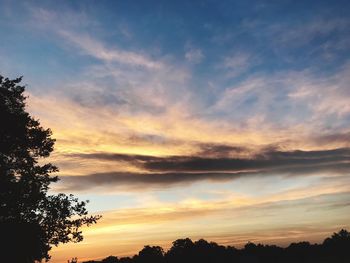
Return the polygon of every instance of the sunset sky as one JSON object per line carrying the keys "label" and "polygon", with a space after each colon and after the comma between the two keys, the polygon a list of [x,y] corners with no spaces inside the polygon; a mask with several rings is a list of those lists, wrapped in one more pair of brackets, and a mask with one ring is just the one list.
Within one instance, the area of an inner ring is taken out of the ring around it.
{"label": "sunset sky", "polygon": [[195,240],[201,238],[227,245],[243,246],[248,241],[282,245],[301,240],[319,242],[333,232],[350,226],[350,1],[243,1],[0,1],[0,74],[12,78],[23,75],[26,86],[28,110],[44,127],[51,128],[56,141],[55,150],[49,160],[59,167],[60,182],[52,186],[51,192],[73,193],[83,200],[89,199],[89,212],[104,215],[97,225],[84,229],[85,239],[82,243],[62,245],[52,250],[52,263],[62,263],[75,256],[81,260],[134,254],[147,244],[168,248],[175,239],[189,237]]}

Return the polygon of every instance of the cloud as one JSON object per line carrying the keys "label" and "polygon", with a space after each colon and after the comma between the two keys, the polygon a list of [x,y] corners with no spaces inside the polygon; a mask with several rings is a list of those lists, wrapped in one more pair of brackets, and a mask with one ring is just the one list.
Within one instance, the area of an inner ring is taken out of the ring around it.
{"label": "cloud", "polygon": [[64,30],[59,30],[58,34],[63,37],[70,42],[78,47],[85,52],[85,53],[98,59],[100,59],[106,62],[115,62],[128,65],[135,66],[139,66],[151,69],[159,69],[163,67],[163,65],[161,62],[155,61],[143,55],[133,52],[121,50],[115,47],[112,49],[107,49],[103,44],[92,38],[88,35],[79,34],[75,32],[71,32]]}
{"label": "cloud", "polygon": [[319,17],[311,20],[307,21],[300,22],[291,26],[283,25],[275,26],[277,25],[271,27],[270,30],[274,32],[274,40],[281,44],[287,45],[298,46],[307,44],[317,37],[323,37],[328,35],[332,33],[343,32],[348,30],[349,22],[347,19],[341,18],[331,18]]}
{"label": "cloud", "polygon": [[99,173],[80,176],[69,176],[65,175],[60,177],[61,181],[58,185],[53,188],[56,191],[88,191],[92,189],[96,190],[100,189],[109,190],[127,188],[128,190],[143,191],[153,189],[161,189],[165,187],[178,186],[182,186],[194,183],[195,182],[206,181],[221,182],[238,178],[246,173],[222,173],[218,172],[208,173],[180,172],[170,173],[172,172],[152,173],[137,173],[115,172],[109,172],[107,173]]}
{"label": "cloud", "polygon": [[[58,153],[55,160],[62,166],[61,175],[70,175],[64,181],[75,183],[89,181],[85,186],[93,187],[94,183],[105,186],[110,182],[130,185],[167,186],[206,180],[223,181],[249,175],[286,174],[300,174],[318,171],[337,171],[337,166],[347,172],[347,155],[339,150],[349,146],[348,142],[349,88],[349,66],[345,65],[334,74],[322,74],[311,69],[258,72],[245,76],[240,80],[219,82],[215,95],[209,98],[203,93],[198,97],[197,83],[191,82],[197,76],[169,55],[155,57],[141,50],[131,50],[108,44],[97,37],[98,30],[84,30],[95,23],[81,13],[82,22],[74,27],[76,16],[67,14],[62,18],[55,13],[38,9],[37,20],[42,19],[44,31],[55,35],[55,40],[65,48],[73,46],[78,52],[69,55],[87,55],[97,60],[89,60],[92,64],[84,65],[83,74],[76,75],[74,80],[61,86],[57,85],[57,93],[29,99],[34,111],[44,121],[46,126],[53,128],[57,143]],[[249,71],[258,61],[254,53],[240,51],[226,56],[220,53],[222,73],[218,74],[218,78],[233,77]],[[203,50],[187,45],[185,57],[191,63],[200,63],[204,57]],[[325,35],[336,30],[335,25],[340,25],[340,31],[345,30],[340,21],[329,25],[320,34]],[[318,26],[309,26],[307,30],[317,37]],[[280,145],[281,149],[263,149],[269,145]],[[296,30],[289,38],[298,38]],[[74,179],[77,174],[82,177]],[[328,156],[323,156],[317,150]]]}
{"label": "cloud", "polygon": [[[322,172],[336,173],[338,174],[350,172],[350,148],[342,148],[338,149],[319,151],[284,151],[270,150],[257,154],[250,158],[211,158],[192,156],[179,156],[161,157],[138,155],[114,154],[102,153],[71,155],[71,157],[75,157],[89,159],[114,161],[118,162],[123,161],[146,171],[142,173],[122,172],[113,172],[98,173],[81,176],[61,176],[65,187],[70,190],[84,190],[98,187],[127,185],[132,188],[154,187],[179,185],[202,181],[208,181],[217,182],[230,180],[248,176],[285,175],[304,175]],[[228,150],[223,148],[224,151]]]}
{"label": "cloud", "polygon": [[[63,14],[42,8],[30,8],[33,20],[32,26],[54,34],[60,37],[70,44],[75,46],[79,50],[85,54],[93,57],[107,63],[118,63],[122,65],[137,67],[141,67],[152,70],[158,70],[165,66],[162,62],[152,59],[147,55],[140,52],[128,51],[122,49],[115,45],[111,48],[107,48],[105,44],[95,38],[90,34],[83,32],[92,32],[97,28],[99,23],[87,16],[87,14],[83,12],[76,12],[68,11]],[[119,27],[123,36],[129,38],[131,33],[126,31],[125,26],[120,24]]]}
{"label": "cloud", "polygon": [[[142,155],[103,153],[79,154],[72,154],[67,156],[91,159],[100,159],[112,161],[125,161],[144,168],[151,171],[173,171],[177,172],[203,171],[233,171],[238,172],[244,170],[251,170],[267,168],[294,167],[315,165],[313,166],[342,162],[346,162],[350,161],[350,148],[342,148],[329,150],[309,151],[303,151],[299,150],[291,151],[282,151],[267,148],[267,150],[256,153],[252,153],[252,156],[248,158],[238,158],[222,157],[190,156],[170,156],[162,157]],[[238,150],[234,147],[230,147],[218,146],[215,150],[216,156],[223,156],[219,153],[227,154],[228,150]]]}
{"label": "cloud", "polygon": [[[324,209],[346,209],[349,205],[346,199],[350,194],[348,191],[340,191],[338,192],[330,192],[325,194],[311,193],[308,195],[295,197],[292,199],[283,199],[283,195],[288,193],[281,194],[282,200],[275,200],[267,198],[261,199],[253,199],[241,204],[231,199],[227,199],[216,201],[210,203],[198,200],[185,200],[177,204],[170,205],[165,203],[161,203],[157,205],[148,207],[147,209],[139,208],[123,209],[119,211],[105,211],[102,223],[102,227],[117,225],[142,224],[147,224],[151,222],[156,224],[166,222],[200,218],[207,217],[211,217],[216,214],[232,213],[242,217],[246,212],[253,213],[259,216],[263,217],[266,212],[277,211],[293,206],[293,208],[307,206],[309,209],[314,204],[313,210]],[[260,212],[251,212],[257,210]],[[259,213],[263,210],[265,213]]]}
{"label": "cloud", "polygon": [[[76,102],[77,113],[69,112],[70,115],[76,114],[85,130],[94,129],[101,129],[104,125],[108,126],[108,133],[133,135],[148,134],[165,138],[174,137],[175,140],[190,141],[203,141],[207,143],[222,143],[261,144],[280,143],[288,140],[292,144],[303,149],[310,147],[314,138],[323,134],[333,132],[328,129],[330,121],[334,130],[346,133],[347,119],[349,112],[348,100],[350,95],[347,88],[349,67],[345,65],[335,74],[312,73],[312,69],[302,70],[284,70],[274,72],[249,74],[243,80],[228,85],[224,82],[218,83],[215,94],[198,96],[197,84],[192,82],[195,73],[176,63],[169,53],[166,57],[155,57],[142,51],[123,49],[117,45],[111,46],[96,37],[99,32],[95,21],[82,12],[76,14],[72,12],[58,13],[44,9],[32,9],[36,24],[43,24],[40,29],[55,34],[56,41],[65,48],[72,44],[78,51],[102,61],[84,68],[83,73],[76,76],[71,82],[58,85],[56,90],[63,91],[53,96],[68,97]],[[237,75],[237,70],[246,72],[256,63],[257,57],[249,50],[226,55],[220,54],[221,65],[224,69],[219,77],[223,79],[222,74]],[[336,21],[327,21],[324,32],[345,31],[344,21],[340,19]],[[189,44],[185,48],[190,59],[194,53],[203,55],[202,50]],[[320,29],[315,25],[324,21],[320,19],[307,26],[313,33]],[[102,127],[93,128],[99,122],[97,117],[105,118]],[[49,115],[44,112],[39,112],[38,116]],[[65,108],[58,104],[49,111],[59,107]],[[139,124],[138,119],[142,119],[143,125]],[[96,120],[93,124],[88,118]],[[126,120],[123,124],[119,119]],[[66,118],[68,113],[62,113]],[[110,124],[115,122],[115,128]]]}
{"label": "cloud", "polygon": [[258,59],[254,57],[250,54],[246,52],[238,52],[233,55],[225,57],[225,58],[220,66],[220,68],[222,68],[226,70],[226,77],[231,78],[233,78],[239,76],[239,75],[244,73],[253,66],[257,64],[258,63]]}
{"label": "cloud", "polygon": [[191,48],[186,51],[185,56],[186,60],[190,62],[190,63],[197,64],[201,62],[204,58],[204,55],[201,49],[195,48]]}
{"label": "cloud", "polygon": [[271,173],[275,169],[291,169],[291,174],[293,169],[307,167],[311,165],[315,168],[320,165],[344,162],[349,161],[350,155],[350,149],[335,149],[337,150],[307,152],[303,151],[283,152],[267,152],[250,159],[220,158],[186,157],[177,157],[163,158],[160,160],[154,160],[141,164],[147,169],[157,171],[232,171],[236,172],[247,171],[266,171],[266,169],[271,169]]}
{"label": "cloud", "polygon": [[316,138],[314,138],[315,142],[326,145],[333,144],[341,144],[345,146],[346,147],[350,147],[350,132],[344,132],[342,133],[333,133],[325,134]]}
{"label": "cloud", "polygon": [[[270,74],[263,74],[261,73],[253,74],[229,87],[225,89],[212,106],[210,110],[218,115],[223,115],[228,117],[245,127],[250,127],[253,129],[262,129],[265,127],[275,130],[285,129],[287,126],[291,129],[298,126],[299,131],[305,128],[310,130],[307,132],[316,136],[318,132],[322,133],[328,129],[331,122],[333,129],[345,129],[348,125],[348,119],[350,112],[350,108],[349,103],[350,95],[348,87],[350,67],[348,62],[338,67],[336,73],[331,74],[322,73],[309,69],[299,71],[291,70],[285,70]],[[290,132],[289,137],[294,133]]]}
{"label": "cloud", "polygon": [[248,154],[252,151],[246,147],[240,146],[235,146],[222,144],[208,143],[201,143],[203,144],[198,144],[199,149],[197,153],[198,156],[219,157],[227,157],[232,155],[237,156],[241,155],[242,154]]}
{"label": "cloud", "polygon": [[288,96],[295,102],[302,102],[310,108],[314,113],[318,120],[319,119],[326,115],[334,115],[338,118],[348,116],[350,113],[350,106],[348,102],[350,98],[350,90],[348,84],[350,80],[350,64],[348,63],[339,68],[338,72],[336,74],[319,78],[314,77],[314,78],[305,79],[304,83],[300,83],[293,91],[290,91]]}

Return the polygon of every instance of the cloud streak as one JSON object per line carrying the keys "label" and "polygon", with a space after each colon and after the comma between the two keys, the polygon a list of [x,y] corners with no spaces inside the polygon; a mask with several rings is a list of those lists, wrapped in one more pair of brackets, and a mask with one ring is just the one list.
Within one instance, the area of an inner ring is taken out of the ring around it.
{"label": "cloud streak", "polygon": [[100,59],[106,62],[115,62],[128,65],[135,66],[139,66],[150,69],[160,69],[165,66],[161,62],[155,61],[143,55],[133,52],[128,51],[120,50],[116,48],[108,49],[101,43],[87,35],[78,34],[74,32],[70,32],[65,30],[59,30],[58,34],[85,52],[85,53],[98,59]]}
{"label": "cloud streak", "polygon": [[178,156],[162,157],[139,155],[100,153],[86,154],[74,154],[69,157],[76,158],[102,160],[107,160],[111,162],[126,162],[129,166],[134,166],[146,172],[121,172],[115,171],[91,174],[83,176],[72,176],[66,175],[61,177],[67,190],[86,190],[90,188],[103,187],[110,187],[124,185],[132,188],[155,187],[167,187],[203,181],[221,182],[249,176],[261,176],[284,175],[292,176],[313,174],[322,172],[323,173],[341,174],[350,172],[350,148],[341,148],[337,149],[320,151],[287,151],[287,152],[272,150],[259,153],[249,158],[212,158],[193,156]]}

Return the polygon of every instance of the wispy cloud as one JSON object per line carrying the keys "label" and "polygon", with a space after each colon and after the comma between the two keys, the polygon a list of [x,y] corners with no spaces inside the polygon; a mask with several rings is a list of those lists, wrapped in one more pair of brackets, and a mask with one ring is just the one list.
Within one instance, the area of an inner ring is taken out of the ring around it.
{"label": "wispy cloud", "polygon": [[197,64],[201,62],[204,58],[204,55],[201,49],[195,48],[190,48],[185,52],[185,56],[186,60],[190,62],[191,63]]}
{"label": "wispy cloud", "polygon": [[343,32],[348,30],[349,22],[347,19],[339,18],[332,18],[316,17],[314,19],[293,24],[292,26],[288,25],[271,26],[270,30],[272,31],[275,37],[274,40],[281,44],[285,45],[300,46],[308,43],[314,39],[318,37],[323,37],[335,32]]}
{"label": "wispy cloud", "polygon": [[250,76],[237,84],[226,89],[215,103],[212,109],[222,112],[228,112],[234,110],[235,114],[231,116],[240,122],[245,121],[249,124],[249,119],[264,115],[263,123],[257,123],[261,127],[269,123],[279,123],[280,127],[285,126],[297,125],[307,122],[309,127],[314,127],[318,126],[318,130],[323,130],[322,126],[327,126],[332,117],[333,126],[342,127],[349,113],[349,106],[347,102],[350,97],[348,86],[349,65],[341,66],[338,72],[333,75],[312,72],[311,70],[295,71],[281,71],[275,74],[258,74]]}
{"label": "wispy cloud", "polygon": [[163,67],[163,64],[146,57],[145,55],[142,55],[135,52],[126,51],[118,49],[119,48],[108,49],[101,43],[87,35],[80,35],[79,33],[66,31],[67,30],[59,30],[58,33],[60,35],[70,42],[75,45],[89,55],[102,60],[106,62],[115,62],[135,66],[139,66],[151,69],[159,69]]}
{"label": "wispy cloud", "polygon": [[306,84],[297,86],[294,90],[289,93],[289,96],[297,101],[301,101],[310,107],[314,113],[314,118],[322,119],[322,116],[329,115],[334,115],[337,117],[347,117],[350,113],[350,106],[348,102],[350,97],[350,93],[348,83],[349,83],[350,65],[346,63],[335,75],[327,76],[328,77],[310,79],[304,82]]}
{"label": "wispy cloud", "polygon": [[[161,68],[165,65],[161,62],[151,58],[147,55],[141,52],[129,51],[122,49],[115,45],[108,49],[105,44],[93,37],[87,32],[89,30],[81,30],[93,27],[97,27],[98,22],[87,17],[87,15],[83,12],[75,12],[67,11],[63,16],[53,11],[42,8],[31,8],[31,11],[33,19],[33,26],[45,31],[49,31],[51,34],[53,33],[62,38],[71,45],[73,45],[84,54],[88,55],[107,63],[118,63],[126,65],[142,67],[155,70]],[[125,26],[120,25],[122,34],[128,38],[130,37],[130,32],[126,33]]]}
{"label": "wispy cloud", "polygon": [[236,77],[250,69],[252,66],[256,66],[258,63],[258,59],[254,57],[250,54],[246,52],[238,52],[234,54],[235,55],[225,57],[225,58],[219,68],[224,69],[226,72],[226,76],[230,78],[232,78]]}

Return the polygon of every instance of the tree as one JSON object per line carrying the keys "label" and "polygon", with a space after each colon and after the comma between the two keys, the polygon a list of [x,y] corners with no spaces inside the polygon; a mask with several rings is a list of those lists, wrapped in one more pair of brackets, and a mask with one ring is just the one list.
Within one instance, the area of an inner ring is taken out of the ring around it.
{"label": "tree", "polygon": [[152,246],[146,245],[138,254],[136,262],[142,263],[146,263],[150,262],[155,263],[160,263],[164,262],[164,253],[163,249],[159,246]]}
{"label": "tree", "polygon": [[[11,262],[32,262],[36,260],[47,259],[51,258],[48,253],[52,246],[56,246],[61,243],[78,242],[83,239],[81,228],[84,224],[88,226],[96,222],[101,216],[89,216],[86,207],[86,202],[80,201],[72,195],[61,194],[51,195],[48,192],[50,184],[58,181],[58,177],[49,175],[58,171],[58,168],[50,163],[42,164],[42,159],[49,156],[54,148],[55,140],[51,138],[52,133],[50,129],[44,129],[38,120],[33,118],[26,110],[26,96],[24,95],[25,87],[20,84],[22,77],[13,80],[0,76],[0,236],[7,241],[2,248],[2,259],[7,257],[11,258]],[[12,252],[16,249],[16,253]]]}
{"label": "tree", "polygon": [[178,239],[173,242],[171,247],[166,254],[167,262],[173,263],[180,262],[195,262],[194,259],[194,245],[191,239],[187,238],[183,239]]}
{"label": "tree", "polygon": [[334,233],[331,237],[325,239],[323,243],[324,250],[329,253],[327,254],[330,255],[337,255],[338,261],[339,262],[349,262],[349,258],[350,238],[350,234],[347,230],[343,229],[341,229],[338,233]]}
{"label": "tree", "polygon": [[119,263],[118,257],[112,256],[107,256],[109,257],[105,258],[100,262],[105,263]]}

